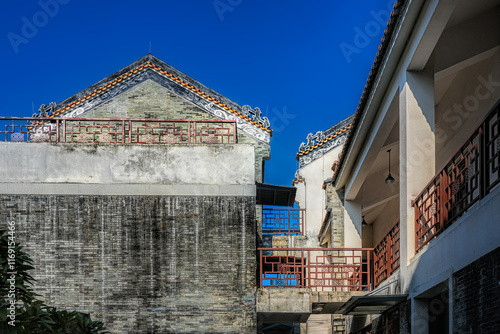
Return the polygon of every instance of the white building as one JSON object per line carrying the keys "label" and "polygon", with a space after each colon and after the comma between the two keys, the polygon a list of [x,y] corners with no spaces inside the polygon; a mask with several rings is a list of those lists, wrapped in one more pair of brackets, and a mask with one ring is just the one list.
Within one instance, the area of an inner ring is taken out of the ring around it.
{"label": "white building", "polygon": [[[300,289],[295,296],[297,302],[310,305],[308,316],[301,318],[301,333],[498,333],[500,324],[500,221],[498,214],[500,203],[500,22],[500,0],[404,0],[396,3],[344,143],[328,152],[322,151],[323,134],[310,135],[298,154],[300,168],[294,181],[297,191],[296,202],[306,211],[303,237],[289,237],[287,243],[272,246],[295,248],[286,252],[273,251],[274,259],[279,255],[282,269],[279,284]],[[339,314],[345,316],[345,326],[334,327]],[[324,251],[311,250],[323,246]]]}
{"label": "white building", "polygon": [[[471,0],[411,0],[400,2],[397,6],[370,75],[339,163],[334,173],[334,187],[345,194],[345,221],[351,221],[358,235],[349,234],[350,243],[357,243],[359,247],[374,247],[374,289],[368,298],[353,298],[340,309],[343,314],[350,315],[347,328],[353,333],[497,333],[499,320],[500,246],[498,208],[500,204],[499,174],[500,58],[500,0]],[[387,180],[389,168],[395,182]],[[376,320],[369,313],[383,313]],[[398,306],[388,308],[400,301]]]}

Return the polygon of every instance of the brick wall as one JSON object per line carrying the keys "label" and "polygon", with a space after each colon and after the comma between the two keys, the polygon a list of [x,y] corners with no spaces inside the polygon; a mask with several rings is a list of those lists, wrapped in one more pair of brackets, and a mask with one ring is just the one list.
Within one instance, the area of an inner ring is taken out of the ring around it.
{"label": "brick wall", "polygon": [[344,189],[336,191],[332,184],[328,184],[326,189],[327,191],[327,202],[328,208],[331,208],[330,220],[331,228],[331,241],[329,247],[338,248],[344,248],[344,204],[343,206],[344,198]]}
{"label": "brick wall", "polygon": [[49,305],[90,313],[93,319],[103,321],[112,333],[256,333],[256,319],[254,293],[256,288],[255,231],[255,197],[119,196],[45,196],[37,195],[15,196],[1,195],[0,200],[0,223],[15,220],[19,239],[34,260],[36,284],[36,290]]}
{"label": "brick wall", "polygon": [[499,333],[500,327],[500,248],[499,248],[482,257],[466,267],[456,272],[453,276],[453,325],[455,333],[477,333],[488,334]]}
{"label": "brick wall", "polygon": [[399,304],[400,320],[399,326],[400,328],[399,334],[410,334],[411,332],[411,300],[407,300],[406,302]]}

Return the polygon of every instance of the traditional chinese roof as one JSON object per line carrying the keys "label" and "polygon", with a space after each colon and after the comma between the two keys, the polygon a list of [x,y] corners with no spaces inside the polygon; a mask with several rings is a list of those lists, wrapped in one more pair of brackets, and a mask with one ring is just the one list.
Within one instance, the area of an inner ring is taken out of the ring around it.
{"label": "traditional chinese roof", "polygon": [[[347,133],[351,126],[353,115],[352,115],[324,131],[319,131],[314,134],[310,133],[307,137],[307,143],[301,143],[296,158],[299,162],[299,168],[303,167],[322,156],[336,147],[343,144]],[[297,183],[300,181],[296,178],[293,182]]]}
{"label": "traditional chinese roof", "polygon": [[295,159],[299,160],[300,156],[306,155],[314,150],[323,146],[336,137],[340,135],[349,129],[350,129],[353,117],[353,114],[340,122],[336,124],[324,131],[319,131],[315,134],[310,133],[307,137],[307,143],[301,143],[299,150]]}
{"label": "traditional chinese roof", "polygon": [[[120,94],[134,86],[148,79],[152,79],[171,90],[176,94],[185,98],[209,112],[214,116],[221,119],[235,119],[242,130],[257,135],[256,130],[262,132],[257,138],[269,143],[269,137],[273,134],[267,117],[261,117],[261,112],[259,108],[252,109],[248,106],[242,106],[209,88],[150,54],[149,54],[93,85],[59,103],[52,103],[48,106],[42,105],[40,109],[40,116],[47,117],[78,117],[93,108]],[[255,130],[250,130],[252,126]]]}
{"label": "traditional chinese roof", "polygon": [[395,28],[401,23],[401,15],[400,15],[407,6],[409,2],[408,0],[398,0],[395,3],[385,30],[373,64],[363,91],[357,109],[353,116],[353,120],[351,126],[351,131],[349,131],[338,162],[334,163],[332,167],[333,173],[333,182],[335,182],[338,176],[338,172],[345,162],[345,157],[361,120],[361,116],[364,110],[369,97],[372,92],[375,80],[381,70],[381,65],[385,57],[386,57],[389,46],[394,37]]}

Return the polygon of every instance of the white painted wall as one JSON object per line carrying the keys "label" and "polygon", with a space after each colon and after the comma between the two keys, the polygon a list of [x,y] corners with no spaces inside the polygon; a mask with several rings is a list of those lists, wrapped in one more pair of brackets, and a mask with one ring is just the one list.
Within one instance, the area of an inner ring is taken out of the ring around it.
{"label": "white painted wall", "polygon": [[33,194],[36,188],[43,193],[58,191],[62,193],[83,193],[90,192],[96,194],[106,193],[161,194],[181,194],[215,195],[226,192],[234,195],[235,190],[238,194],[255,196],[254,146],[244,144],[230,145],[121,145],[66,144],[0,142],[0,180],[1,184],[0,192],[13,194],[23,190]]}
{"label": "white painted wall", "polygon": [[326,194],[322,187],[325,180],[332,177],[333,172],[331,168],[335,160],[337,160],[343,146],[338,146],[316,160],[301,168],[298,172],[304,180],[294,186],[297,188],[296,201],[300,208],[306,208],[306,227],[307,245],[303,247],[319,247],[319,243],[317,237],[323,222],[326,212]]}

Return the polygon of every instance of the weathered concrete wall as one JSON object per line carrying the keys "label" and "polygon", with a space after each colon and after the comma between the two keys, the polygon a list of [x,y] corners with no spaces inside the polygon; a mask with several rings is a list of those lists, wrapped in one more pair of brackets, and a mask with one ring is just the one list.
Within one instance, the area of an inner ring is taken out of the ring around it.
{"label": "weathered concrete wall", "polygon": [[5,158],[0,160],[0,183],[72,183],[95,184],[173,184],[254,185],[254,146],[242,144],[194,145],[120,145],[25,143],[0,142],[0,155]]}
{"label": "weathered concrete wall", "polygon": [[341,151],[343,146],[339,145],[324,155],[301,168],[299,172],[304,181],[296,184],[297,191],[296,200],[300,208],[305,208],[305,229],[307,238],[301,247],[319,247],[318,239],[317,237],[322,225],[327,209],[327,193],[322,187],[324,181],[332,176],[332,172],[331,167]]}
{"label": "weathered concrete wall", "polygon": [[256,286],[255,235],[255,197],[153,196],[82,196],[0,195],[0,223],[15,221],[19,240],[34,260],[36,284],[35,289],[49,305],[91,313],[92,319],[104,321],[111,333],[256,333],[256,318],[254,294]]}

